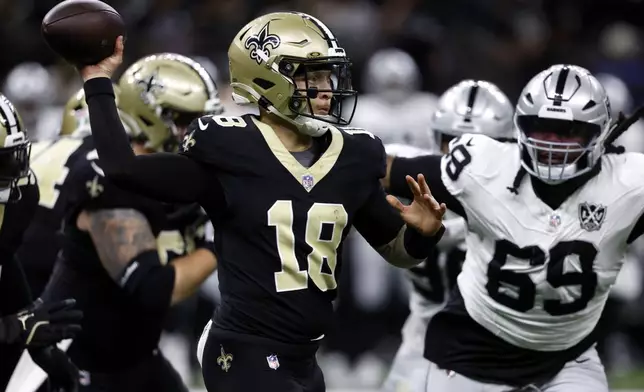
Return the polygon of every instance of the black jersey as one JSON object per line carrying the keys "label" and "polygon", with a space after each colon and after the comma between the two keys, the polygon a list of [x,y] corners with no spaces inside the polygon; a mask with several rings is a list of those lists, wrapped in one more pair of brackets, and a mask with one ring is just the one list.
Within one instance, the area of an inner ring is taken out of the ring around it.
{"label": "black jersey", "polygon": [[[31,303],[32,297],[21,266],[16,256],[16,250],[21,243],[24,231],[34,215],[38,201],[38,187],[34,176],[30,175],[29,177],[21,180],[17,189],[11,193],[10,202],[0,204],[0,317],[17,313]],[[23,351],[23,344],[13,344],[0,346],[0,390],[4,390]]]}
{"label": "black jersey", "polygon": [[23,235],[27,227],[34,216],[38,202],[39,194],[37,182],[34,176],[30,173],[29,177],[20,180],[18,187],[13,191],[8,202],[0,204],[0,264],[5,260],[12,257],[22,242]]}
{"label": "black jersey", "polygon": [[24,231],[35,213],[39,193],[35,178],[31,175],[21,181],[16,191],[12,192],[11,201],[0,204],[0,316],[15,313],[30,303],[30,294],[20,267],[15,258],[16,249],[20,246]]}
{"label": "black jersey", "polygon": [[78,159],[84,157],[93,150],[93,142],[91,136],[81,137],[63,137],[53,140],[45,140],[32,143],[30,165],[37,179],[40,193],[40,199],[34,216],[25,232],[22,244],[18,250],[17,255],[20,260],[26,275],[33,295],[38,296],[44,288],[51,273],[57,255],[61,246],[61,225],[63,220],[65,204],[69,189],[69,171]]}
{"label": "black jersey", "polygon": [[65,186],[67,195],[63,232],[62,251],[43,296],[47,299],[58,299],[72,297],[77,300],[77,307],[83,311],[82,332],[78,334],[68,352],[72,360],[79,368],[91,371],[110,371],[123,368],[140,361],[151,353],[157,346],[164,314],[159,314],[140,307],[109,276],[102,265],[90,235],[76,227],[76,222],[79,212],[109,209],[134,209],[145,215],[155,235],[162,231],[165,220],[164,206],[160,203],[120,189],[104,177],[98,160],[91,154],[79,158],[70,168]]}
{"label": "black jersey", "polygon": [[[332,318],[332,303],[341,266],[342,243],[351,226],[355,227],[372,246],[398,250],[394,254],[417,259],[425,258],[442,235],[442,231],[432,238],[423,237],[414,229],[402,230],[404,224],[398,213],[388,204],[378,179],[385,175],[385,155],[381,140],[364,131],[344,131],[333,127],[323,136],[321,156],[310,168],[302,166],[284,146],[273,130],[253,116],[236,117],[206,116],[193,121],[184,140],[182,154],[159,153],[139,157],[132,152],[115,106],[112,86],[108,78],[95,78],[85,83],[85,88],[94,138],[106,175],[120,186],[166,202],[199,203],[207,212],[214,225],[222,303],[214,319],[216,328],[293,343],[309,342],[325,333]],[[400,239],[404,240],[404,248],[390,246]]]}
{"label": "black jersey", "polygon": [[208,191],[200,202],[215,216],[215,245],[218,250],[220,287],[222,302],[213,322],[219,328],[286,341],[308,342],[324,334],[333,318],[332,301],[336,296],[337,278],[341,268],[342,242],[359,215],[369,213],[365,208],[373,198],[384,198],[378,180],[384,173],[384,150],[380,140],[365,132],[350,134],[332,127],[321,142],[327,148],[310,168],[303,167],[283,145],[272,129],[261,123],[253,116],[238,117],[206,117],[201,119],[184,142],[184,154],[208,167],[210,175],[207,182],[219,184],[226,198],[213,205]]}

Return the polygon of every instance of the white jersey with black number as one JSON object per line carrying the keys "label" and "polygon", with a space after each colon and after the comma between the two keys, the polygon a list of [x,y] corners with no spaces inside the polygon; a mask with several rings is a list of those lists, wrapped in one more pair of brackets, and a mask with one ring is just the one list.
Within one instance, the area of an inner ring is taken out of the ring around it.
{"label": "white jersey with black number", "polygon": [[487,329],[507,342],[523,348],[542,351],[564,350],[577,344],[594,329],[623,262],[628,238],[644,208],[644,155],[633,153],[603,155],[601,171],[554,210],[539,199],[534,193],[529,176],[524,178],[517,195],[508,190],[520,167],[518,144],[502,143],[481,135],[465,135],[451,143],[450,153],[441,161],[442,180],[448,191],[458,199],[467,214],[469,232],[466,241],[468,250],[458,285],[470,316]]}

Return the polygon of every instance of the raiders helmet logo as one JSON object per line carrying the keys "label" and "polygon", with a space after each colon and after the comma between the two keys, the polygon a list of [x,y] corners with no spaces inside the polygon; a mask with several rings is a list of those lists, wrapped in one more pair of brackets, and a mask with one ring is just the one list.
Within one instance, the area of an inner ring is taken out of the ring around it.
{"label": "raiders helmet logo", "polygon": [[605,219],[607,209],[608,208],[600,204],[598,204],[583,202],[585,203],[580,203],[578,208],[579,212],[580,225],[582,229],[590,232],[599,230],[601,226]]}
{"label": "raiders helmet logo", "polygon": [[270,55],[270,49],[274,49],[278,47],[281,42],[280,38],[276,35],[269,33],[269,21],[261,30],[257,35],[250,35],[245,42],[245,48],[249,50],[251,59],[254,59],[259,65],[263,61],[267,61]]}

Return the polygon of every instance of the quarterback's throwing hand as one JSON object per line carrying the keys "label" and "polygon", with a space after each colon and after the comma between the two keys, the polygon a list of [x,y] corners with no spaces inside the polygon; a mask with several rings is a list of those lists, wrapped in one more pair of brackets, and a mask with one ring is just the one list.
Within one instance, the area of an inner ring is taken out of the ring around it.
{"label": "quarterback's throwing hand", "polygon": [[115,47],[112,55],[106,58],[97,64],[85,66],[79,69],[80,74],[84,82],[90,79],[101,77],[111,78],[116,70],[121,64],[123,60],[124,42],[123,36],[119,36],[116,41]]}
{"label": "quarterback's throwing hand", "polygon": [[393,207],[399,211],[402,218],[407,224],[415,229],[425,236],[433,236],[438,232],[442,224],[442,219],[447,207],[444,203],[439,203],[434,199],[423,175],[419,173],[418,178],[418,182],[408,175],[406,177],[406,181],[414,196],[413,202],[410,205],[406,206],[398,199],[395,196],[387,195],[387,200]]}

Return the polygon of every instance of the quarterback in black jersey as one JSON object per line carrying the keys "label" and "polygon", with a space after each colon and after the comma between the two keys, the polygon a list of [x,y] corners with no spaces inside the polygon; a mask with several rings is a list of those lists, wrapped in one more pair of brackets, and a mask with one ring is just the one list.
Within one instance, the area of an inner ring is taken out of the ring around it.
{"label": "quarterback in black jersey", "polygon": [[21,119],[11,102],[0,94],[0,175],[0,389],[4,390],[16,364],[25,346],[29,348],[34,360],[46,369],[47,367],[40,359],[46,357],[45,351],[52,352],[47,346],[66,338],[73,337],[79,328],[77,322],[83,314],[70,309],[73,305],[73,300],[65,300],[55,303],[44,304],[41,300],[32,303],[31,295],[19,262],[15,256],[16,250],[21,243],[23,234],[34,214],[38,202],[39,192],[34,176],[29,171],[30,142]]}
{"label": "quarterback in black jersey", "polygon": [[233,41],[229,53],[232,87],[237,101],[260,104],[261,116],[236,117],[208,116],[193,121],[184,140],[182,154],[134,155],[116,113],[109,77],[122,60],[123,38],[118,39],[114,55],[97,65],[81,68],[96,145],[106,176],[123,187],[157,199],[175,202],[197,202],[207,211],[215,227],[215,243],[220,261],[219,274],[222,304],[202,337],[200,355],[207,389],[213,391],[324,391],[324,380],[315,359],[317,347],[333,318],[332,301],[336,293],[343,241],[352,225],[392,264],[408,268],[421,262],[434,247],[443,230],[441,220],[446,207],[435,202],[422,177],[407,180],[414,193],[413,203],[405,207],[395,197],[386,198],[379,182],[385,171],[385,154],[381,141],[363,130],[343,130],[335,126],[349,124],[356,93],[351,87],[349,62],[330,30],[310,15],[289,12],[265,15],[247,24]]}
{"label": "quarterback in black jersey", "polygon": [[[77,298],[79,307],[84,310],[83,331],[75,338],[68,351],[70,357],[81,371],[81,391],[187,391],[177,373],[159,352],[158,342],[169,307],[192,295],[199,286],[215,270],[216,262],[212,243],[204,240],[201,228],[206,222],[205,215],[197,204],[185,205],[168,205],[121,189],[105,177],[96,150],[81,156],[71,165],[65,183],[63,249],[42,297],[55,299],[72,295]],[[126,124],[132,148],[141,155],[157,151],[175,151],[178,145],[178,136],[192,119],[219,110],[219,101],[213,81],[202,66],[188,57],[165,53],[144,57],[130,66],[118,83],[119,120]]]}

